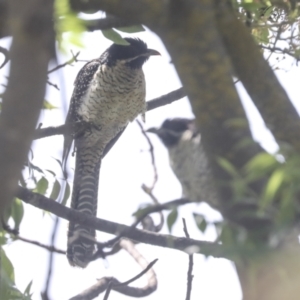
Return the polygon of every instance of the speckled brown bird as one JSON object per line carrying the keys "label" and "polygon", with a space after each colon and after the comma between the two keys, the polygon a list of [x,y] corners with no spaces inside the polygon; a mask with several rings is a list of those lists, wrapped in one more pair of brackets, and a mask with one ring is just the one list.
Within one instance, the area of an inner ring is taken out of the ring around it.
{"label": "speckled brown bird", "polygon": [[[86,124],[85,129],[74,133],[65,135],[63,162],[67,158],[74,138],[75,138],[76,162],[71,205],[72,208],[89,215],[96,216],[99,175],[101,160],[124,130],[129,122],[133,121],[139,114],[144,114],[146,109],[145,96],[145,80],[142,65],[153,55],[160,55],[157,51],[149,48],[141,39],[125,38],[128,45],[112,44],[100,57],[89,62],[81,69],[77,76],[66,123],[74,129],[74,124]],[[88,264],[95,250],[94,242],[95,236],[95,231],[85,226],[70,221],[68,235],[67,257],[71,265],[84,267]]]}
{"label": "speckled brown bird", "polygon": [[201,136],[197,128],[194,120],[182,118],[166,119],[160,128],[150,128],[146,132],[155,133],[166,147],[168,151],[171,168],[182,185],[183,196],[192,201],[199,202],[205,202],[217,209],[219,206],[217,190],[213,184],[212,175],[208,160],[201,143]]}

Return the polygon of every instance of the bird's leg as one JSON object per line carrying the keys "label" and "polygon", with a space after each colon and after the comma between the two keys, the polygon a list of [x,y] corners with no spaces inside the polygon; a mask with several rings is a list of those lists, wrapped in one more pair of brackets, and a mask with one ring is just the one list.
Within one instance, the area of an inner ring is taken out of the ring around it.
{"label": "bird's leg", "polygon": [[83,133],[85,133],[92,130],[90,129],[93,127],[93,123],[88,121],[80,120],[73,123],[73,132],[72,134],[75,139],[80,137]]}

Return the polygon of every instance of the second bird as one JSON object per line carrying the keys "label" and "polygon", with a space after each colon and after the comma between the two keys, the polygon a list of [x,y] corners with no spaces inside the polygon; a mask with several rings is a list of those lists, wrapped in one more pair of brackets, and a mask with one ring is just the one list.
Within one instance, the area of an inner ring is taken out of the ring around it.
{"label": "second bird", "polygon": [[[75,136],[76,162],[71,207],[89,215],[96,216],[99,174],[102,157],[106,154],[120,134],[124,131],[128,123],[132,121],[140,114],[144,114],[146,109],[145,94],[145,81],[142,67],[151,55],[160,55],[157,51],[148,48],[141,39],[125,38],[129,45],[121,45],[113,44],[97,59],[90,61],[82,68],[77,76],[66,123],[73,127],[77,123],[86,125]],[[89,262],[95,250],[94,241],[96,231],[84,226],[71,222],[69,224],[67,254],[70,264],[74,266],[85,267]],[[74,132],[65,136],[63,160],[66,159],[71,148]]]}

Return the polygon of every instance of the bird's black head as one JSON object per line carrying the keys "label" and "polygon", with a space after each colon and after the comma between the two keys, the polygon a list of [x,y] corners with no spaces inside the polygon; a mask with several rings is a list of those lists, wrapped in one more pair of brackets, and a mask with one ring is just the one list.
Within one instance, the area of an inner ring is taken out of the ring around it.
{"label": "bird's black head", "polygon": [[151,55],[161,55],[158,51],[152,49],[148,49],[146,43],[141,40],[137,38],[124,38],[130,45],[125,45],[113,44],[104,52],[100,58],[102,62],[107,64],[107,65],[111,66],[115,65],[117,61],[122,61],[133,69],[137,69],[142,67],[144,63],[148,60]]}
{"label": "bird's black head", "polygon": [[194,120],[182,118],[176,118],[172,119],[167,119],[165,120],[160,128],[151,128],[147,130],[147,132],[154,133],[158,135],[158,136],[166,147],[169,148],[176,145],[185,131],[190,130],[196,135],[196,130],[194,122]]}

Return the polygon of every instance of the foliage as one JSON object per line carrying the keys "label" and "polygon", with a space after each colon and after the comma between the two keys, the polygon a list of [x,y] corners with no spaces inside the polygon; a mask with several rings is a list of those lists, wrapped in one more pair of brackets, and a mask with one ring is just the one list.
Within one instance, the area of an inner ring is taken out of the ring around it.
{"label": "foliage", "polygon": [[300,58],[300,39],[299,35],[300,25],[300,9],[299,4],[295,1],[266,1],[262,0],[258,1],[252,0],[247,0],[239,1],[233,0],[232,2],[236,10],[238,16],[251,30],[253,36],[262,49],[268,54],[276,53],[284,56],[286,54],[293,57],[298,61]]}

